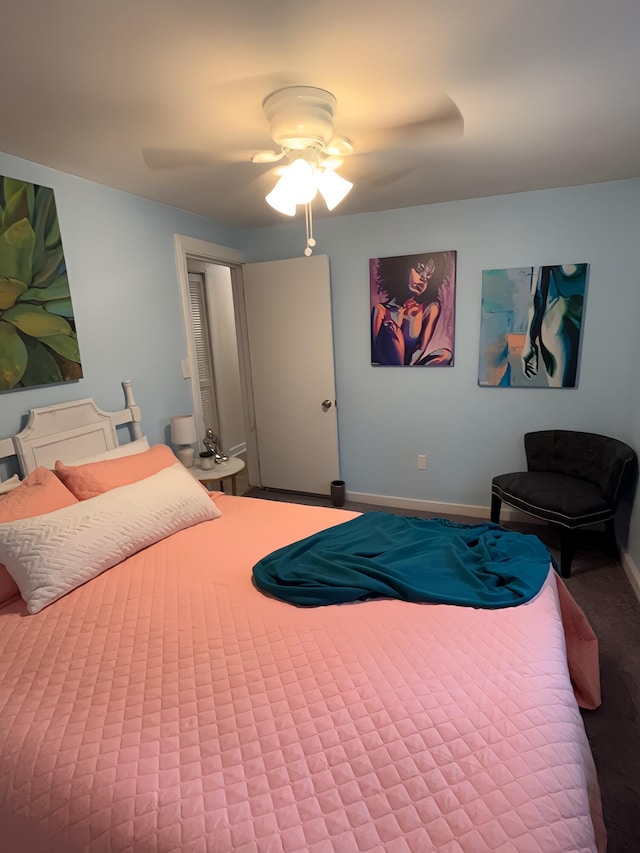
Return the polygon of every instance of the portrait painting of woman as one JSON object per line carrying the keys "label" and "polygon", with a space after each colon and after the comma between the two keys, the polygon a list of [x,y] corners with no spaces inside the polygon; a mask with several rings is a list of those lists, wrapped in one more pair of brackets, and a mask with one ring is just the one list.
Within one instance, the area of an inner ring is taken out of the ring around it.
{"label": "portrait painting of woman", "polygon": [[444,251],[374,259],[370,259],[371,347],[371,364],[377,366],[452,366],[454,358],[454,320],[456,257],[456,251]]}

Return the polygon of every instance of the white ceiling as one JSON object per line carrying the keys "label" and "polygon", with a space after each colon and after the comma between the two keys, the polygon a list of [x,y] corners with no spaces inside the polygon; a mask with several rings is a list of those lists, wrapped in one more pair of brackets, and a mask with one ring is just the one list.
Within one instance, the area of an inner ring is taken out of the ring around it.
{"label": "white ceiling", "polygon": [[[356,213],[450,200],[640,176],[640,0],[390,0],[384,5],[366,0],[97,0],[0,0],[0,150],[23,158],[237,226],[267,225],[284,220],[263,201],[275,181],[269,167],[219,158],[270,146],[269,127],[260,105],[266,95],[284,85],[312,85],[330,90],[338,98],[335,129],[353,140],[356,150],[339,171],[357,184],[337,211]],[[373,131],[424,118],[444,94],[454,100],[464,117],[464,136],[454,139],[423,134],[409,146],[361,153]],[[191,160],[191,166],[149,168],[160,160]]]}

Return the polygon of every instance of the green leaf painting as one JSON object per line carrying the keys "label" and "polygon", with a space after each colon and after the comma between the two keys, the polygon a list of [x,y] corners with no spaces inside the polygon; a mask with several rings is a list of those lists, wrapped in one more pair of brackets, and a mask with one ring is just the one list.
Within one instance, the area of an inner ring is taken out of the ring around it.
{"label": "green leaf painting", "polygon": [[74,315],[53,189],[6,177],[0,176],[0,391],[37,386],[80,379],[83,375],[77,339]]}

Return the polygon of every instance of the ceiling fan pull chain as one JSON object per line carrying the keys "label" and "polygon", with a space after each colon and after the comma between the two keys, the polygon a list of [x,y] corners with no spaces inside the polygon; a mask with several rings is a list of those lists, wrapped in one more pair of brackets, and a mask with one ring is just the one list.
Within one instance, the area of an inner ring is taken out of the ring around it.
{"label": "ceiling fan pull chain", "polygon": [[307,241],[307,245],[304,252],[305,256],[309,257],[312,253],[312,249],[316,244],[313,234],[312,210],[310,201],[305,204],[305,217]]}

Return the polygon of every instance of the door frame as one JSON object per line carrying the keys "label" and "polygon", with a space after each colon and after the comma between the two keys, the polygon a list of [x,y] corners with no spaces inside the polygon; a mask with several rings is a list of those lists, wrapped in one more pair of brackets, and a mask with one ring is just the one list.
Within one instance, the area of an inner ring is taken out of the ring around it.
{"label": "door frame", "polygon": [[243,253],[238,250],[183,235],[174,234],[174,248],[179,286],[181,295],[193,409],[199,423],[203,417],[200,399],[195,350],[191,326],[188,277],[188,261],[192,259],[197,261],[225,266],[230,269],[235,319],[246,444],[247,472],[250,485],[261,486],[261,481],[253,399],[253,390],[250,366],[247,326],[242,275]]}

